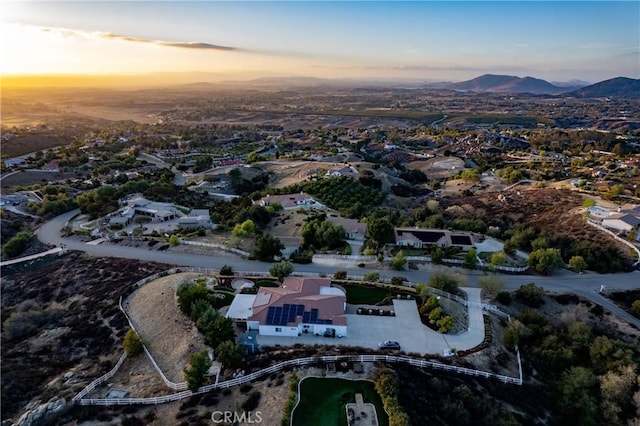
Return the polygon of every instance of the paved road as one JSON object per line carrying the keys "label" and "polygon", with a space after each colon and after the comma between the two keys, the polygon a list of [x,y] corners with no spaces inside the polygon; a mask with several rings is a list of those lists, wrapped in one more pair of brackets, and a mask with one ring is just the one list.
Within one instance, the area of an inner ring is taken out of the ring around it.
{"label": "paved road", "polygon": [[[217,269],[226,264],[238,271],[254,271],[261,272],[268,271],[272,264],[243,259],[230,254],[210,256],[150,250],[146,248],[124,247],[107,243],[92,245],[60,236],[60,230],[70,218],[79,213],[78,209],[57,217],[41,226],[37,232],[38,238],[44,243],[64,246],[69,249],[82,251],[97,256],[126,258],[152,261],[174,265],[213,268]],[[591,273],[577,274],[564,270],[552,276],[512,275],[503,275],[507,289],[514,290],[527,283],[533,282],[549,291],[563,293],[574,293],[584,297],[595,303],[599,304],[619,317],[640,328],[640,320],[632,317],[624,311],[598,294],[599,290],[603,284],[608,289],[630,290],[640,288],[640,272],[613,274],[599,274]],[[314,272],[332,275],[338,268],[354,275],[361,275],[368,269],[379,269],[374,266],[365,269],[354,266],[343,266],[311,264],[307,265],[294,265],[297,272]],[[393,275],[403,276],[414,282],[427,282],[431,274],[431,271],[412,271],[393,271]],[[485,274],[477,271],[468,271],[468,287],[478,287],[477,280]]]}

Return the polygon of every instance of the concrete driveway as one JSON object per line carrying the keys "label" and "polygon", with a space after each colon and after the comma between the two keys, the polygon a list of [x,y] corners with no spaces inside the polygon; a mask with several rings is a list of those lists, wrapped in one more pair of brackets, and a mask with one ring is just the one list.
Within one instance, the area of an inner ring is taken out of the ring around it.
{"label": "concrete driveway", "polygon": [[466,350],[478,345],[484,340],[484,325],[480,300],[480,289],[464,288],[468,295],[470,308],[469,316],[470,326],[467,331],[459,335],[447,336],[430,329],[421,322],[415,300],[393,300],[393,309],[396,313],[396,317],[390,317],[348,314],[348,336],[341,338],[329,338],[312,335],[304,335],[297,337],[265,336],[257,336],[258,345],[275,346],[273,345],[291,346],[297,343],[308,345],[319,344],[357,346],[374,349],[378,349],[378,343],[385,340],[394,340],[400,343],[402,351],[424,354],[442,354],[445,349],[454,348],[458,350]]}

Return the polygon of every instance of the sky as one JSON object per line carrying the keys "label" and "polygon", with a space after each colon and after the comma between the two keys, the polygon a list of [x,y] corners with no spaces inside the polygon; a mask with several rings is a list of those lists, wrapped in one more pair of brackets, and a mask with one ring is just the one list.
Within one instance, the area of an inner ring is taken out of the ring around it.
{"label": "sky", "polygon": [[206,72],[224,79],[244,79],[265,76],[306,76],[326,78],[398,79],[460,81],[487,73],[537,77],[553,81],[580,80],[594,82],[619,76],[640,78],[640,2],[475,1],[374,1],[313,2],[309,1],[161,2],[141,1],[5,2],[0,7],[0,74],[139,74],[165,72]]}

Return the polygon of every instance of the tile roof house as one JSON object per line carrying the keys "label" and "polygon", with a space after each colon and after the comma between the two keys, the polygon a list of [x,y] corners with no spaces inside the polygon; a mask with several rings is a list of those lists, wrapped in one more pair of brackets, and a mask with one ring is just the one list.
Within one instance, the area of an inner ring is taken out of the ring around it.
{"label": "tile roof house", "polygon": [[443,248],[451,246],[460,247],[465,250],[471,248],[476,242],[473,234],[465,232],[460,232],[438,229],[402,228],[395,228],[395,237],[396,245],[400,246],[420,248],[424,248],[432,245],[436,245]]}
{"label": "tile roof house", "polygon": [[228,310],[227,316],[237,321],[246,321],[248,330],[259,330],[259,335],[282,336],[297,336],[308,333],[319,334],[330,333],[336,336],[347,336],[346,296],[342,290],[330,286],[331,278],[316,278],[286,277],[281,287],[261,287],[256,295],[245,295],[241,299],[235,298]]}
{"label": "tile roof house", "polygon": [[352,240],[362,241],[366,238],[367,224],[357,221],[359,220],[345,218],[341,217],[337,217],[332,215],[328,215],[327,220],[331,221],[333,224],[342,226],[344,229],[347,236],[347,239]]}

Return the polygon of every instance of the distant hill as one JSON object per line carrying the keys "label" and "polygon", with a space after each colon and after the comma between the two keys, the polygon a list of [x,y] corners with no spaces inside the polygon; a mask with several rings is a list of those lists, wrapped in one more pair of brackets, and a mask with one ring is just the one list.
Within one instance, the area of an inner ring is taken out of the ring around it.
{"label": "distant hill", "polygon": [[607,80],[588,86],[578,89],[565,95],[581,98],[598,97],[615,97],[640,98],[640,79],[634,79],[623,77],[617,77],[612,79]]}
{"label": "distant hill", "polygon": [[471,80],[445,85],[447,89],[462,91],[487,92],[521,93],[544,94],[557,94],[569,91],[575,89],[575,87],[558,87],[544,80],[531,77],[525,77],[523,78],[515,76],[486,74]]}

